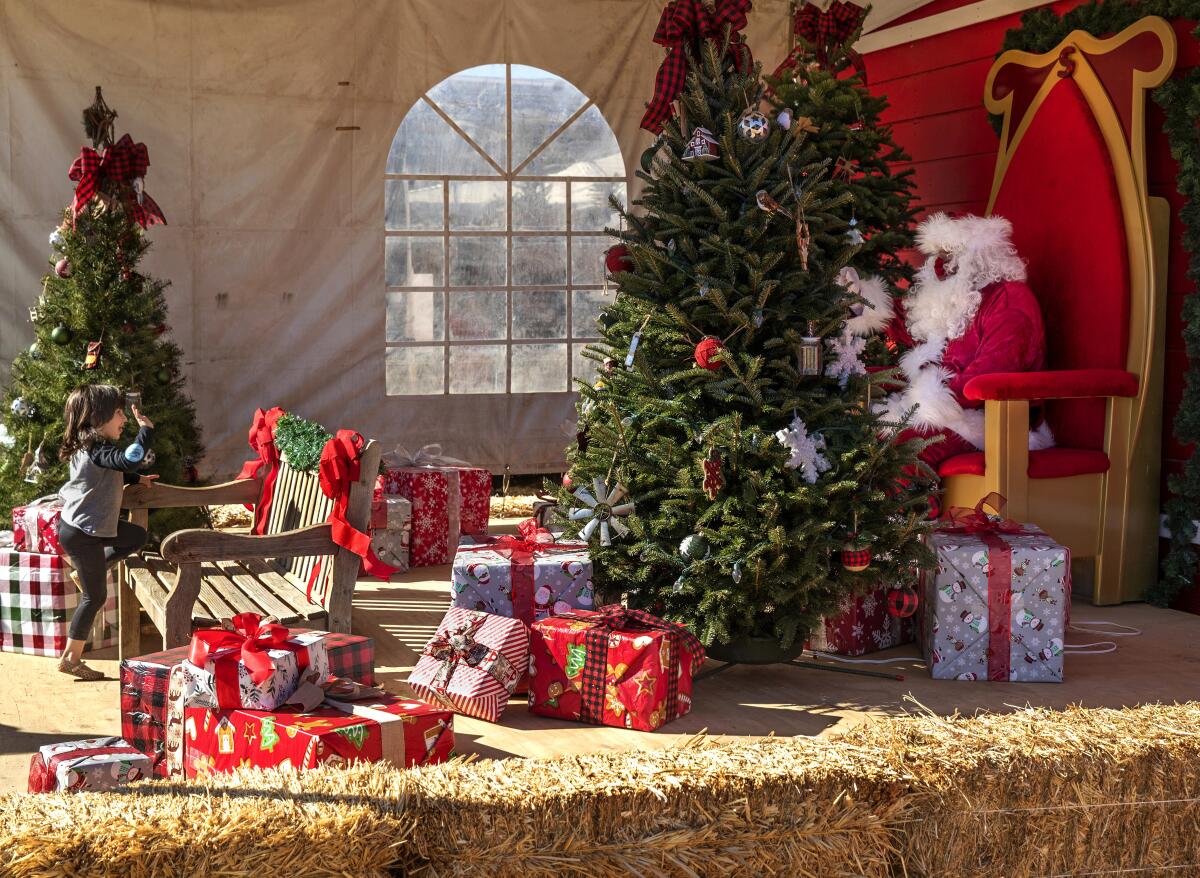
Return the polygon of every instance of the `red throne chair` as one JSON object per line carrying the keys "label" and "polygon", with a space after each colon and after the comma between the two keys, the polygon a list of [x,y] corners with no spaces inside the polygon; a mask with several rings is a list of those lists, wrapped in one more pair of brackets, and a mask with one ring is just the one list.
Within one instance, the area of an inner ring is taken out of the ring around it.
{"label": "red throne chair", "polygon": [[[1170,25],[1152,16],[1105,40],[1075,30],[1048,54],[1007,51],[993,65],[985,85],[985,107],[1004,118],[988,211],[1011,219],[1016,250],[1028,261],[1029,283],[1041,305],[1047,330],[1047,372],[981,375],[965,386],[966,397],[985,402],[985,451],[950,458],[940,466],[948,505],[971,506],[992,490],[1007,497],[1011,517],[1036,524],[1072,550],[1074,589],[1101,605],[1139,599],[1157,574],[1166,262],[1170,211],[1165,199],[1148,197],[1145,164],[1145,91],[1164,82],[1174,68],[1176,44]],[[1030,452],[1027,446],[1030,401],[1040,402],[1056,437],[1056,448]]]}

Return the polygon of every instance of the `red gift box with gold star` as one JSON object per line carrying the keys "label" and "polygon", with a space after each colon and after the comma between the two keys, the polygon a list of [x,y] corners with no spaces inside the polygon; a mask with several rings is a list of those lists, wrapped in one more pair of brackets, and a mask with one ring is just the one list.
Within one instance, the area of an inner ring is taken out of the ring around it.
{"label": "red gift box with gold star", "polygon": [[613,605],[594,611],[577,610],[535,622],[531,629],[529,705],[532,713],[597,724],[651,731],[691,711],[692,677],[704,659],[704,648],[686,628],[641,611]]}
{"label": "red gift box with gold star", "polygon": [[400,768],[443,762],[450,757],[454,744],[452,711],[419,701],[385,694],[367,701],[349,702],[326,701],[324,705],[306,712],[295,711],[217,710],[190,706],[183,709],[183,772],[189,779],[199,774],[228,772],[240,767],[308,769],[321,765],[343,765],[359,761],[388,761]]}

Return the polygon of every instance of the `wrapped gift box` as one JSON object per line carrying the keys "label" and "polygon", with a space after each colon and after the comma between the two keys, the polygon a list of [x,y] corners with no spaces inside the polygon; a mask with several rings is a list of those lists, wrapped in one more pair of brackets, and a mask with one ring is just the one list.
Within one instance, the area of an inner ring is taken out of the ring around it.
{"label": "wrapped gift box", "polygon": [[704,660],[704,650],[698,640],[684,627],[642,612],[611,605],[594,612],[578,611],[537,621],[530,630],[529,705],[532,713],[597,724],[651,731],[691,711],[692,676]]}
{"label": "wrapped gift box", "polygon": [[371,549],[377,559],[397,572],[409,571],[412,524],[412,502],[406,498],[395,494],[385,494],[380,490],[376,490],[372,503],[369,533],[371,541]]}
{"label": "wrapped gift box", "polygon": [[517,537],[463,536],[453,564],[451,594],[452,606],[516,618],[529,625],[538,619],[575,609],[592,609],[594,601],[592,566],[586,542],[538,542]]}
{"label": "wrapped gift box", "polygon": [[[190,645],[124,660],[120,667],[121,697],[121,730],[123,738],[138,750],[151,758],[157,775],[165,775],[166,767],[164,762],[168,683],[171,670],[188,659]],[[373,639],[357,635],[296,629],[290,629],[294,635],[319,635],[324,642],[331,676],[347,679],[368,686],[375,685]]]}
{"label": "wrapped gift box", "polygon": [[[186,705],[182,710],[182,773],[189,778],[209,772],[224,773],[245,765],[263,768],[309,769],[320,765],[343,765],[359,761],[388,761],[400,768],[436,763],[448,760],[454,749],[453,712],[416,700],[379,693],[369,700],[346,702],[330,696],[320,707],[306,711],[214,710]],[[183,664],[171,672],[175,675],[188,672]]]}
{"label": "wrapped gift box", "polygon": [[62,549],[58,539],[57,526],[62,510],[62,504],[55,494],[37,500],[23,506],[13,507],[13,531],[15,548],[21,551],[62,555]]}
{"label": "wrapped gift box", "polygon": [[395,452],[384,456],[385,469],[376,485],[384,494],[404,496],[412,502],[412,524],[409,561],[412,568],[450,563],[455,553],[460,536],[465,533],[486,533],[490,508],[491,474],[485,469],[466,466],[401,465],[412,458]]}
{"label": "wrapped gift box", "polygon": [[435,635],[425,647],[408,681],[410,686],[418,696],[463,714],[494,722],[498,720],[528,665],[529,630],[520,620],[454,607],[447,612]]}
{"label": "wrapped gift box", "polygon": [[923,636],[925,652],[932,676],[937,679],[1062,682],[1064,641],[1070,602],[1070,552],[1036,527],[992,522],[989,529],[974,533],[963,527],[939,529],[929,537],[937,556],[937,570],[925,573]]}
{"label": "wrapped gift box", "polygon": [[[58,658],[65,649],[71,617],[79,603],[80,594],[67,575],[67,568],[62,557],[55,553],[36,553],[15,550],[11,547],[0,547],[0,651],[14,652]],[[117,624],[116,592],[114,580],[110,576],[108,597],[93,623],[85,649],[102,649],[116,644]]]}
{"label": "wrapped gift box", "polygon": [[152,771],[150,759],[119,737],[89,739],[44,746],[31,758],[28,787],[30,793],[85,790],[94,791],[114,789],[128,782],[151,776]]}
{"label": "wrapped gift box", "polygon": [[184,663],[192,672],[193,691],[189,694],[189,703],[197,706],[228,709],[240,707],[261,710],[271,710],[286,702],[302,682],[322,683],[330,676],[325,640],[319,633],[289,634],[285,642],[263,648],[259,654],[269,659],[265,672],[259,675],[250,667],[242,644],[263,634],[255,614],[242,614],[255,617],[242,632],[233,632],[218,628],[193,632],[190,653]]}
{"label": "wrapped gift box", "polygon": [[916,637],[913,618],[901,619],[888,613],[887,604],[888,587],[882,585],[865,595],[847,596],[840,606],[838,615],[825,618],[809,641],[811,649],[849,656],[857,656],[912,642]]}

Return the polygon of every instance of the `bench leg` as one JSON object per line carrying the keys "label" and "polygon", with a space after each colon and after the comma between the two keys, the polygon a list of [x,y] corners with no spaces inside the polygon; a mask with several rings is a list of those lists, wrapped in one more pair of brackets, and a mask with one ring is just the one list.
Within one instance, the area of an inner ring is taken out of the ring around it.
{"label": "bench leg", "polygon": [[194,606],[200,590],[202,577],[199,563],[192,562],[179,564],[176,582],[166,602],[163,636],[163,649],[167,650],[186,645],[191,637],[191,623]]}
{"label": "bench leg", "polygon": [[142,655],[140,613],[141,607],[132,586],[124,563],[117,566],[116,574],[118,581],[117,595],[118,603],[118,658],[123,660]]}

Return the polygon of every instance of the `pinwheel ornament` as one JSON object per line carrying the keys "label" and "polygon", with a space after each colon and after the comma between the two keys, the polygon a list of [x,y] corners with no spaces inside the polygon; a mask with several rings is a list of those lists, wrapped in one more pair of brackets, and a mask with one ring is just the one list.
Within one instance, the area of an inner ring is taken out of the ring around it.
{"label": "pinwheel ornament", "polygon": [[578,488],[573,494],[585,507],[572,510],[570,517],[572,521],[588,521],[578,536],[581,540],[588,541],[598,529],[602,546],[611,546],[611,533],[614,529],[618,536],[626,536],[630,530],[618,517],[630,515],[634,510],[635,503],[631,500],[622,503],[628,493],[626,487],[617,482],[610,490],[605,479],[597,477],[593,480],[592,491],[585,487]]}

